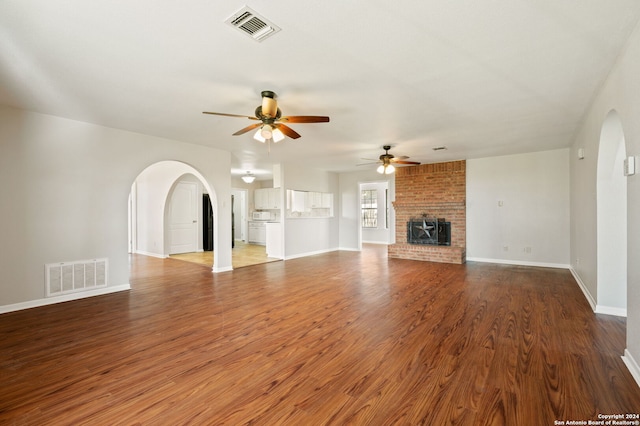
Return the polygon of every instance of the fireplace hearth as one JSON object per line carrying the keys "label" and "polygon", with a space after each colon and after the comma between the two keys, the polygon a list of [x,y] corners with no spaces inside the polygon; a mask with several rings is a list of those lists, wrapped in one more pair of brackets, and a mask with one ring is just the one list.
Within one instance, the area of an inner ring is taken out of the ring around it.
{"label": "fireplace hearth", "polygon": [[419,219],[412,219],[407,222],[407,243],[412,244],[430,245],[451,246],[451,222],[447,222],[444,218],[421,218]]}

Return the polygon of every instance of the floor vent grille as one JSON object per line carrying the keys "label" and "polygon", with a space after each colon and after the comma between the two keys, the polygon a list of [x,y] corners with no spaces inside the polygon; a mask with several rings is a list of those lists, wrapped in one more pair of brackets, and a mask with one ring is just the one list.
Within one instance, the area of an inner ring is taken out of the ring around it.
{"label": "floor vent grille", "polygon": [[90,290],[107,286],[108,260],[105,258],[80,261],[54,263],[45,265],[46,277],[46,296],[49,297]]}
{"label": "floor vent grille", "polygon": [[259,42],[280,31],[280,28],[251,9],[245,6],[228,18],[225,22],[226,23],[242,31],[253,39]]}

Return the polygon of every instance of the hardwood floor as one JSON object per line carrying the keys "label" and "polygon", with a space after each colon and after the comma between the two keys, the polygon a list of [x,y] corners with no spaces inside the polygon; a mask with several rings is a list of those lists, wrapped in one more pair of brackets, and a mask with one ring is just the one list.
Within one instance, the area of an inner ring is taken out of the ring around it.
{"label": "hardwood floor", "polygon": [[553,425],[556,420],[595,420],[599,414],[640,413],[640,389],[619,358],[625,347],[625,320],[593,313],[570,273],[565,270],[483,264],[449,265],[386,258],[385,247],[370,246],[361,252],[337,252],[243,268],[214,275],[208,267],[175,260],[132,256],[131,291],[0,315],[0,424],[33,425],[180,425],[184,424],[231,425],[419,425]]}
{"label": "hardwood floor", "polygon": [[[232,265],[234,269],[237,268],[275,261],[279,261],[281,259],[267,257],[265,246],[245,243],[240,241],[236,241],[232,253]],[[171,258],[200,264],[211,267],[213,266],[213,251],[198,252],[177,254],[170,255]]]}

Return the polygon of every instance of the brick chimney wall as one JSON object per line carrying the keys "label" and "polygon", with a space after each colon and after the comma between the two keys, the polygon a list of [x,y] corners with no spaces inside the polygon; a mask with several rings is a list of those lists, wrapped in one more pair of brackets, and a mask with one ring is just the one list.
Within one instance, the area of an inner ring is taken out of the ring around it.
{"label": "brick chimney wall", "polygon": [[[407,259],[460,264],[466,262],[466,160],[458,161],[396,168],[395,187],[395,200],[393,204],[395,211],[395,221],[396,243],[388,246],[388,257]],[[431,218],[442,218],[451,223],[451,246],[446,246],[415,244],[407,244],[407,223],[412,219],[419,219],[425,216]]]}

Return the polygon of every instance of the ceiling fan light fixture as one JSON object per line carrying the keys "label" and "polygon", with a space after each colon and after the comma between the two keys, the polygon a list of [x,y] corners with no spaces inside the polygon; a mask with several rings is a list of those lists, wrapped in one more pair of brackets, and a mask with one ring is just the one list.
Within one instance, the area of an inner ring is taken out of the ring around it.
{"label": "ceiling fan light fixture", "polygon": [[276,143],[283,140],[285,136],[281,130],[272,126],[268,124],[264,124],[266,125],[261,126],[258,130],[254,135],[254,139],[263,143],[267,141],[271,140]]}
{"label": "ceiling fan light fixture", "polygon": [[256,179],[256,176],[247,171],[247,173],[246,174],[242,176],[242,180],[246,183],[250,184],[251,183]]}
{"label": "ceiling fan light fixture", "polygon": [[382,164],[377,168],[377,172],[381,174],[390,174],[394,173],[395,169],[395,167],[391,164]]}
{"label": "ceiling fan light fixture", "polygon": [[267,139],[262,136],[262,128],[259,128],[255,134],[254,135],[254,139],[260,142],[265,143]]}
{"label": "ceiling fan light fixture", "polygon": [[260,128],[260,133],[261,135],[265,140],[272,139],[273,133],[274,128],[270,125],[266,124]]}
{"label": "ceiling fan light fixture", "polygon": [[285,136],[280,129],[276,128],[272,131],[272,137],[274,142],[276,143],[283,140],[285,137]]}

